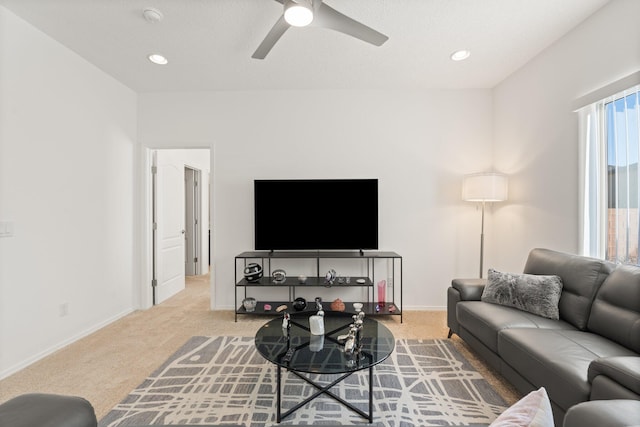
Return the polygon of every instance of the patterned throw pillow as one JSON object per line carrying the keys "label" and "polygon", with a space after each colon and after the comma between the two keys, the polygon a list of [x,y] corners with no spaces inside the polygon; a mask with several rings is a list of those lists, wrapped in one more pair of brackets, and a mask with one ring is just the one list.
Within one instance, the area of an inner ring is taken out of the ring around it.
{"label": "patterned throw pillow", "polygon": [[539,275],[504,273],[489,268],[488,277],[488,282],[481,297],[481,301],[512,307],[544,317],[556,320],[560,319],[558,305],[563,285],[560,277],[553,275]]}

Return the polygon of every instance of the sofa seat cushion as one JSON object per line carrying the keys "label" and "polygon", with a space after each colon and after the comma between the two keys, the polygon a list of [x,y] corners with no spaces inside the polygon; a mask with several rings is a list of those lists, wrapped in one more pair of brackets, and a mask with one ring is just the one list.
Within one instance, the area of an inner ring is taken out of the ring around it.
{"label": "sofa seat cushion", "polygon": [[574,330],[577,328],[566,322],[544,318],[515,308],[509,307],[477,301],[461,301],[456,304],[457,322],[494,352],[498,354],[498,334],[502,329],[517,328],[528,328],[561,329]]}
{"label": "sofa seat cushion", "polygon": [[592,361],[601,357],[624,356],[634,356],[632,351],[603,337],[591,333],[573,330],[529,329],[504,329],[498,335],[498,352],[503,361],[536,387],[544,386],[553,402],[565,411],[573,405],[583,401],[589,400],[590,386],[588,379],[588,369]]}

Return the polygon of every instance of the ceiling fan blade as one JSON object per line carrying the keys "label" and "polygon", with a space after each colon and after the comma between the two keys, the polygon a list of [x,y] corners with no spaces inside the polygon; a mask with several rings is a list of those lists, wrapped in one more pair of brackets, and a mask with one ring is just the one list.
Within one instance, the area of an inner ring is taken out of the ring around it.
{"label": "ceiling fan blade", "polygon": [[264,59],[276,43],[286,31],[290,26],[285,20],[283,14],[276,22],[260,45],[258,47],[252,56],[252,58],[257,59]]}
{"label": "ceiling fan blade", "polygon": [[388,40],[389,37],[341,13],[322,2],[318,8],[311,25],[332,29],[338,31],[379,47]]}

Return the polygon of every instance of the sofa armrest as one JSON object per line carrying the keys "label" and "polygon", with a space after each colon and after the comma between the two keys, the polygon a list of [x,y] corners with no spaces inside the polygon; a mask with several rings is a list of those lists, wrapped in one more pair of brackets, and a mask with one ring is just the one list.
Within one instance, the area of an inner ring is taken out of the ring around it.
{"label": "sofa armrest", "polygon": [[640,356],[620,356],[616,357],[609,357],[597,359],[590,363],[588,370],[588,380],[592,384],[599,375],[605,376],[635,393],[640,395]]}
{"label": "sofa armrest", "polygon": [[452,279],[451,287],[455,289],[459,292],[461,301],[480,301],[484,288],[487,283],[487,279]]}
{"label": "sofa armrest", "polygon": [[453,333],[459,334],[459,327],[456,315],[456,304],[461,301],[479,301],[487,281],[484,279],[454,279],[447,291],[447,323],[449,327],[449,332],[448,337],[450,338]]}
{"label": "sofa armrest", "polygon": [[640,401],[632,400],[600,400],[579,403],[569,408],[564,418],[563,427],[618,427],[637,426],[640,412]]}
{"label": "sofa armrest", "polygon": [[35,393],[20,395],[0,405],[0,426],[23,427],[97,427],[97,420],[93,407],[87,400],[77,397]]}

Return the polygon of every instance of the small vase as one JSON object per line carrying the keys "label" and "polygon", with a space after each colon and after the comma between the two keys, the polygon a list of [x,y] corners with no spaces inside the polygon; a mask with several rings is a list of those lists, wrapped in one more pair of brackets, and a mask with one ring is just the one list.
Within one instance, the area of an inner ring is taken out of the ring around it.
{"label": "small vase", "polygon": [[381,281],[377,283],[377,285],[378,305],[382,307],[385,306],[386,294],[386,280],[381,280]]}

